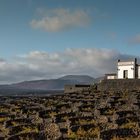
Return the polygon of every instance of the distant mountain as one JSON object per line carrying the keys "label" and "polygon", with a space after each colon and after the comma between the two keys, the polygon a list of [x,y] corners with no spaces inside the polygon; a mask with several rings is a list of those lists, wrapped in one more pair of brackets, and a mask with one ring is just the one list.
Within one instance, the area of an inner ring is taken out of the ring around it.
{"label": "distant mountain", "polygon": [[58,79],[65,80],[67,80],[74,81],[78,83],[80,83],[83,84],[81,83],[86,84],[92,84],[93,83],[95,79],[94,78],[87,75],[67,75]]}
{"label": "distant mountain", "polygon": [[60,90],[64,89],[64,85],[71,84],[92,84],[94,82],[94,78],[90,77],[91,76],[81,75],[68,75],[57,79],[43,80],[27,81],[22,82],[20,83],[12,84],[11,86],[16,88],[19,89],[29,89],[44,90]]}
{"label": "distant mountain", "polygon": [[51,79],[49,80],[44,80],[28,81],[22,82],[20,83],[12,84],[12,87],[14,87],[18,89],[29,89],[44,90],[59,90],[57,89],[61,90],[63,89],[65,84],[73,84],[76,82],[68,80],[55,79]]}
{"label": "distant mountain", "polygon": [[63,90],[65,85],[72,84],[92,84],[97,80],[92,77],[85,75],[68,75],[57,79],[43,80],[26,81],[18,83],[7,85],[0,85],[0,94],[2,90],[3,91],[6,91],[4,92],[9,91],[7,92],[11,91],[15,91],[13,92],[20,91],[39,91],[43,90],[41,91],[52,90]]}

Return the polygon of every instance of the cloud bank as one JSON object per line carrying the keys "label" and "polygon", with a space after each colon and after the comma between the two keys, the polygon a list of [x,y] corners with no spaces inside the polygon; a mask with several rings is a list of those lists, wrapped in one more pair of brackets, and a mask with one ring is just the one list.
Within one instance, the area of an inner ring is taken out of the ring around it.
{"label": "cloud bank", "polygon": [[87,12],[83,10],[79,9],[80,10],[74,10],[59,8],[61,9],[55,9],[48,11],[39,18],[41,19],[33,19],[30,23],[31,27],[38,29],[42,29],[46,31],[53,32],[57,32],[62,30],[66,30],[76,27],[84,27],[88,25],[90,21],[90,18]]}
{"label": "cloud bank", "polygon": [[134,59],[134,56],[130,56],[128,55],[122,54],[114,50],[91,48],[93,49],[68,49],[62,52],[50,53],[46,52],[34,51],[24,55],[20,56],[15,60],[12,62],[5,61],[4,59],[0,59],[0,84],[17,82],[26,80],[45,79],[56,78],[69,74],[80,74],[89,75],[95,77],[101,76],[105,74],[106,73],[115,72],[116,68],[116,63],[117,59]]}

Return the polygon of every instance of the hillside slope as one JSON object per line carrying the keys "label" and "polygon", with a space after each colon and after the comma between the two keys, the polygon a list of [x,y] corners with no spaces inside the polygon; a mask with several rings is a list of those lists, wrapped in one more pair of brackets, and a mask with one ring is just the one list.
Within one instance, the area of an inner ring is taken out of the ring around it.
{"label": "hillside slope", "polygon": [[83,75],[68,75],[57,79],[43,80],[42,80],[26,81],[22,82],[9,85],[3,87],[5,88],[16,89],[37,90],[60,90],[64,89],[64,85],[73,84],[91,84],[93,83],[95,79],[89,76]]}

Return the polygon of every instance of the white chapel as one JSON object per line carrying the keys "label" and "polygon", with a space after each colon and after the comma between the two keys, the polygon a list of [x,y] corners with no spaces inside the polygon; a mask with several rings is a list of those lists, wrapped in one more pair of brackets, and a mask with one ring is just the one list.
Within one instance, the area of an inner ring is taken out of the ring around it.
{"label": "white chapel", "polygon": [[106,79],[140,79],[140,65],[137,64],[137,60],[136,58],[132,61],[122,61],[118,60],[117,65],[117,73],[107,74],[105,76]]}

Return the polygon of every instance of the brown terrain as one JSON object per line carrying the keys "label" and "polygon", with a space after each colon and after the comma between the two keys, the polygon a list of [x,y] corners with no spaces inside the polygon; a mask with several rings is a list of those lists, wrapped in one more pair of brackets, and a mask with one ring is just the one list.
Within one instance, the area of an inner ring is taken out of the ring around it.
{"label": "brown terrain", "polygon": [[102,140],[140,140],[140,93],[139,91],[107,92],[100,91],[93,89],[84,90],[76,93],[70,93],[58,95],[54,95],[47,97],[36,96],[24,97],[12,96],[6,97],[2,96],[0,99],[0,140],[52,140],[67,139]]}

